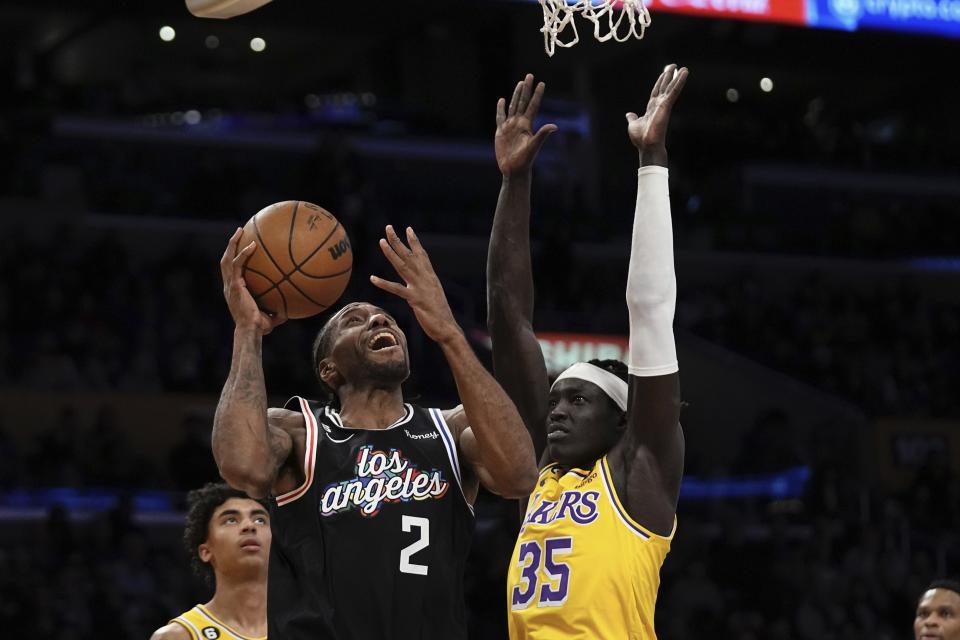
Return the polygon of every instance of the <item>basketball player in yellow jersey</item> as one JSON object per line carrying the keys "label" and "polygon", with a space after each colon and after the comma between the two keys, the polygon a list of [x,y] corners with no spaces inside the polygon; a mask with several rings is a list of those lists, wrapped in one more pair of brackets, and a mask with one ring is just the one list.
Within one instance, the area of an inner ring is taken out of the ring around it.
{"label": "basketball player in yellow jersey", "polygon": [[531,128],[545,88],[529,75],[517,85],[510,103],[499,101],[495,147],[503,184],[495,215],[488,256],[488,319],[496,378],[517,405],[537,448],[541,469],[536,488],[530,496],[509,569],[507,599],[510,637],[514,640],[655,639],[654,616],[660,570],[676,529],[675,515],[683,468],[684,440],[679,422],[680,398],[677,358],[672,327],[676,296],[665,140],[670,112],[685,83],[687,71],[670,64],[656,81],[644,115],[627,114],[629,138],[639,151],[638,195],[628,275],[627,305],[630,319],[629,362],[603,361],[573,364],[549,387],[543,355],[532,327],[533,295],[529,235],[531,165],[537,153],[555,125],[544,125],[535,134]]}
{"label": "basketball player in yellow jersey", "polygon": [[212,483],[190,493],[188,497],[189,506],[184,538],[194,571],[215,587],[213,599],[204,605],[199,604],[175,618],[152,635],[151,640],[267,640],[267,573],[271,536],[267,506],[263,502],[249,498],[246,494],[221,483]]}

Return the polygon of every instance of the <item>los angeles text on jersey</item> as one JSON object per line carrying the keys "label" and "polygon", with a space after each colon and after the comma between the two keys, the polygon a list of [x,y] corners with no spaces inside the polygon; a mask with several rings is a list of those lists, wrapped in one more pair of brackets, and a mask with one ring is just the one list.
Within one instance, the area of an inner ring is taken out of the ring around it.
{"label": "los angeles text on jersey", "polygon": [[365,445],[358,450],[355,469],[355,477],[328,484],[323,490],[319,508],[321,516],[329,516],[356,509],[365,517],[376,517],[385,502],[406,502],[412,500],[438,499],[444,496],[450,486],[438,469],[421,471],[397,449],[386,451],[375,450],[373,445]]}
{"label": "los angeles text on jersey", "polygon": [[[559,520],[568,519],[580,525],[586,525],[595,521],[599,515],[598,508],[599,491],[594,490],[584,491],[571,490],[563,493],[559,501],[544,500],[534,508],[530,509],[523,523],[523,527],[534,526],[543,526]],[[533,503],[535,504],[540,495],[535,495]]]}

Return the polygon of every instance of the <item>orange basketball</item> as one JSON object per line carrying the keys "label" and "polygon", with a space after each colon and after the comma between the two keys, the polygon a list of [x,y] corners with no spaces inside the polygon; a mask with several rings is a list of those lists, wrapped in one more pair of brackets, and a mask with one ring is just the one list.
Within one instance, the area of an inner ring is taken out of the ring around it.
{"label": "orange basketball", "polygon": [[283,310],[290,319],[304,318],[320,313],[335,303],[346,288],[351,274],[353,257],[350,243],[345,230],[333,215],[319,206],[304,201],[286,201],[267,206],[252,217],[246,224],[239,245],[240,249],[253,241],[257,241],[257,249],[246,264],[243,274],[248,288],[261,309],[271,314]]}

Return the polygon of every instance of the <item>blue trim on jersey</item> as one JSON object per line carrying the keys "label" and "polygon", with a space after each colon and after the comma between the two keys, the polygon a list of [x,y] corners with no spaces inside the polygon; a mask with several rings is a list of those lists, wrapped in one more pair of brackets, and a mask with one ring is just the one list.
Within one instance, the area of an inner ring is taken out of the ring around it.
{"label": "blue trim on jersey", "polygon": [[609,501],[613,507],[620,520],[630,528],[634,532],[645,540],[649,540],[651,536],[633,523],[629,515],[620,508],[619,501],[619,497],[615,492],[612,481],[608,476],[606,472],[606,467],[603,463],[603,458],[599,463],[602,478],[607,489]]}
{"label": "blue trim on jersey", "polygon": [[462,482],[459,465],[459,462],[455,446],[452,440],[452,434],[450,433],[439,409],[431,408],[428,411],[439,431],[452,462],[452,470],[458,482],[462,486]]}
{"label": "blue trim on jersey", "polygon": [[471,515],[475,516],[474,506],[469,501],[466,497],[463,487],[460,473],[459,460],[455,447],[452,442],[453,439],[452,434],[440,410],[435,408],[428,408],[427,412],[441,436],[444,446],[447,452],[451,467],[465,503]]}

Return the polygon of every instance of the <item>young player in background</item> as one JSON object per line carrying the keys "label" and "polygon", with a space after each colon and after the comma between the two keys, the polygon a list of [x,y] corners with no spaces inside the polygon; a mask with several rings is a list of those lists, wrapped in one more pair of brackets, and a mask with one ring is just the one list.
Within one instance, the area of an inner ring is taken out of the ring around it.
{"label": "young player in background", "polygon": [[151,640],[244,640],[267,637],[267,576],[271,539],[268,510],[266,504],[224,484],[211,484],[189,493],[184,540],[194,571],[215,588],[213,598],[205,604],[199,604],[175,618],[152,635]]}

